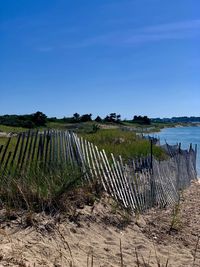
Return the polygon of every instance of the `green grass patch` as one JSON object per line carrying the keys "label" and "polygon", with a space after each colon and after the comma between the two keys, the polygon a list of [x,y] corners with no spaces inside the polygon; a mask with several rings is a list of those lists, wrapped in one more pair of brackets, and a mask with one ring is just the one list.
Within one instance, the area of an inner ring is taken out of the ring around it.
{"label": "green grass patch", "polygon": [[28,130],[27,128],[19,127],[15,127],[3,125],[0,125],[0,132],[13,133],[18,133],[26,131],[28,131]]}
{"label": "green grass patch", "polygon": [[50,129],[66,130],[68,130],[66,129],[72,125],[70,124],[60,122],[47,122],[46,127]]}
{"label": "green grass patch", "polygon": [[[150,142],[147,140],[142,139],[137,135],[133,132],[125,131],[118,129],[108,129],[104,130],[102,129],[94,133],[85,133],[79,134],[84,138],[98,146],[99,149],[104,149],[108,154],[112,153],[117,156],[120,155],[125,159],[132,159],[137,157],[146,156],[150,154]],[[153,154],[156,158],[160,159],[164,159],[166,157],[165,153],[160,147],[154,146],[153,147]]]}
{"label": "green grass patch", "polygon": [[[9,151],[13,152],[15,148],[17,141],[17,137],[15,136],[13,136],[10,141],[9,146]],[[0,137],[0,147],[2,144],[5,148],[5,146],[7,143],[9,138],[7,137]]]}

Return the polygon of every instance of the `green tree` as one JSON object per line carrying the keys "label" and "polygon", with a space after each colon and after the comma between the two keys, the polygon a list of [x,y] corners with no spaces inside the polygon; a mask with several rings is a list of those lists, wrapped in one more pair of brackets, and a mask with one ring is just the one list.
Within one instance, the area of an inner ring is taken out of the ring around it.
{"label": "green tree", "polygon": [[95,119],[95,121],[100,123],[101,121],[102,123],[102,118],[99,116],[98,115]]}
{"label": "green tree", "polygon": [[38,111],[32,115],[32,119],[33,123],[37,126],[45,126],[47,121],[47,116],[43,113],[39,111]]}
{"label": "green tree", "polygon": [[81,122],[85,122],[90,121],[92,120],[91,116],[92,118],[92,114],[83,114],[80,119]]}
{"label": "green tree", "polygon": [[78,113],[74,113],[73,116],[74,121],[77,122],[80,120],[80,115]]}
{"label": "green tree", "polygon": [[104,120],[106,122],[108,122],[119,123],[121,119],[121,115],[119,113],[118,115],[115,113],[111,113],[105,117]]}
{"label": "green tree", "polygon": [[151,120],[146,116],[139,116],[141,115],[137,116],[135,115],[133,119],[134,124],[135,123],[142,124],[150,125],[151,124]]}

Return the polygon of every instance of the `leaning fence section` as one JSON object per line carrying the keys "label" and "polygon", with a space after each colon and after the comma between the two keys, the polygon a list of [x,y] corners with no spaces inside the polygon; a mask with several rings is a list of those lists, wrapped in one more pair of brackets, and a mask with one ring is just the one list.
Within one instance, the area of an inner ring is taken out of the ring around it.
{"label": "leaning fence section", "polygon": [[168,146],[166,148],[170,157],[164,161],[159,161],[151,156],[135,160],[131,160],[124,162],[121,156],[116,157],[113,154],[107,155],[104,150],[99,150],[98,147],[72,132],[50,130],[45,132],[33,131],[19,134],[17,137],[9,137],[5,145],[0,145],[0,174],[2,179],[9,174],[16,175],[20,172],[21,174],[30,172],[34,169],[36,171],[48,172],[53,169],[60,168],[67,164],[81,169],[85,182],[92,183],[97,180],[109,194],[124,206],[134,211],[143,211],[152,207],[157,206],[161,207],[174,204],[179,199],[179,190],[185,188],[190,184],[191,180],[196,179],[196,151],[191,146],[188,151],[184,151],[179,148],[178,149]]}

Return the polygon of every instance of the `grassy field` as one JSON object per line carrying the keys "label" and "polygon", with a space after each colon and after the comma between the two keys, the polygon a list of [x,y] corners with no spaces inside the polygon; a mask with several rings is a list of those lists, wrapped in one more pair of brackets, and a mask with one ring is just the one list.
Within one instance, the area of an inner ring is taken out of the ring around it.
{"label": "grassy field", "polygon": [[[93,131],[94,126],[97,125],[102,129],[107,128],[116,128],[114,129],[127,128],[132,129],[133,131],[141,133],[156,132],[160,131],[162,128],[169,127],[174,127],[177,125],[170,123],[153,123],[150,125],[145,125],[135,124],[128,122],[123,122],[119,124],[113,123],[97,123],[94,121],[90,121],[92,122],[71,123],[57,122],[47,122],[46,127],[40,127],[36,129],[43,130],[48,129],[67,130],[71,130],[76,132],[80,132],[84,133],[84,132],[88,133],[92,131]],[[5,125],[0,124],[0,132],[11,133],[17,133],[26,131],[30,130],[28,128],[7,126]]]}
{"label": "grassy field", "polygon": [[3,125],[0,124],[0,132],[11,133],[18,133],[26,131],[28,131],[28,129],[26,128],[18,127],[14,127]]}
{"label": "grassy field", "polygon": [[[121,155],[124,159],[145,156],[150,154],[150,144],[148,140],[143,140],[137,135],[135,131],[126,131],[121,128],[112,129],[113,125],[104,125],[104,127],[109,129],[98,129],[98,124],[92,122],[72,124],[68,124],[53,122],[47,124],[48,129],[68,130],[72,130],[78,133],[78,135],[83,137],[96,145],[101,149],[103,149],[108,153],[112,153],[115,155]],[[26,131],[29,129],[18,127],[12,127],[0,125],[0,131],[8,133],[17,133]],[[153,150],[154,156],[162,160],[165,156],[163,151],[158,147],[154,145]],[[12,151],[16,143],[17,138],[12,136],[10,147]],[[7,137],[0,137],[0,145],[5,145],[8,139]],[[41,131],[47,128],[40,128]],[[95,128],[97,125],[97,129]]]}

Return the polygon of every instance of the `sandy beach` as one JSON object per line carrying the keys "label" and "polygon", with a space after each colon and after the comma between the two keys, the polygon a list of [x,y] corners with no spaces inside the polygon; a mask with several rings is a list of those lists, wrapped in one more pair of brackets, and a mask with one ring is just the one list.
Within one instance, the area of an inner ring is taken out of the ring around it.
{"label": "sandy beach", "polygon": [[[51,267],[72,266],[82,267],[93,266],[97,267],[144,266],[159,266],[184,267],[200,266],[200,245],[197,243],[200,232],[200,184],[197,182],[193,182],[190,188],[186,189],[181,196],[179,207],[174,217],[173,208],[161,210],[157,209],[152,209],[142,215],[132,216],[118,206],[109,196],[105,194],[92,205],[79,206],[65,214],[57,214],[53,216],[48,216],[43,213],[33,213],[10,211],[9,212],[2,208],[0,213],[0,266],[47,266]],[[172,228],[172,220],[176,220],[175,221]]]}

